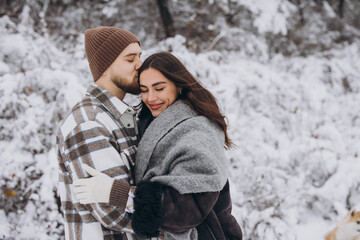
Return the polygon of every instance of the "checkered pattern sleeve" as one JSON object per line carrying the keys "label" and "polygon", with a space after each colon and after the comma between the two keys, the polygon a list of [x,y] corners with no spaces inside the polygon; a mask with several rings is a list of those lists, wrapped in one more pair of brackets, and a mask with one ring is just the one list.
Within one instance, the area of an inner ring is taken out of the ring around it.
{"label": "checkered pattern sleeve", "polygon": [[121,181],[130,181],[130,171],[125,163],[126,159],[122,159],[117,146],[118,143],[113,134],[99,122],[95,121],[87,121],[76,125],[63,139],[60,133],[58,137],[58,141],[60,161],[60,183],[63,183],[63,190],[62,203],[64,210],[66,221],[76,223],[76,222],[89,223],[97,221],[104,227],[112,230],[133,233],[130,223],[130,216],[123,208],[104,203],[80,204],[74,193],[72,184],[75,179],[90,177],[82,167],[82,162],[112,177]]}

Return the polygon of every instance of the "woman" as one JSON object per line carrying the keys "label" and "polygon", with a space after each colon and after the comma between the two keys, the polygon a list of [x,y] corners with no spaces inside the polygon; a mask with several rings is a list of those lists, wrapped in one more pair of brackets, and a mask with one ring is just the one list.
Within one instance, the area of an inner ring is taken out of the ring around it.
{"label": "woman", "polygon": [[232,144],[227,134],[227,126],[213,95],[207,90],[195,79],[178,59],[168,52],[161,52],[152,55],[144,61],[138,73],[142,99],[142,108],[139,118],[139,129],[141,137],[136,158],[135,178],[137,185],[134,200],[134,211],[132,221],[132,225],[136,234],[142,237],[156,237],[159,233],[160,227],[164,232],[165,239],[242,239],[241,229],[235,219],[231,214],[231,200],[229,192],[229,184],[227,180],[227,167],[224,155],[224,148],[230,148]]}

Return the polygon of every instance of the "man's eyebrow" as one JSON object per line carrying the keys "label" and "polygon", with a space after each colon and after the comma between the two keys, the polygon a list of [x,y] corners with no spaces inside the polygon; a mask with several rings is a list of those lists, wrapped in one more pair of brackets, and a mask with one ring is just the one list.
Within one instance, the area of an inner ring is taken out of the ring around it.
{"label": "man's eyebrow", "polygon": [[130,53],[124,56],[124,57],[137,56],[139,54],[139,57],[142,53],[141,52],[140,53]]}

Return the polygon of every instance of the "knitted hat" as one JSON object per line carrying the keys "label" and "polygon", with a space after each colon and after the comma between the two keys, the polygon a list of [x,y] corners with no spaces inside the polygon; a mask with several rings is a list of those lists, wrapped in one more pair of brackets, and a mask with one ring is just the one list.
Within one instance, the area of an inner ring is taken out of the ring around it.
{"label": "knitted hat", "polygon": [[98,80],[104,72],[115,60],[126,47],[130,44],[136,42],[140,44],[139,40],[131,33],[123,29],[118,28],[114,27],[97,27],[85,31],[85,51],[89,64],[90,69],[92,73],[94,81]]}

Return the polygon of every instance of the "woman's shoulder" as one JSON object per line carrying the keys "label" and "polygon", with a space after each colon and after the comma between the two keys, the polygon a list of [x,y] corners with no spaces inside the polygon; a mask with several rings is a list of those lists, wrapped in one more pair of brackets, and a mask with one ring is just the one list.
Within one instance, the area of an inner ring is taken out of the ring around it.
{"label": "woman's shoulder", "polygon": [[168,134],[175,139],[182,142],[187,141],[192,142],[196,139],[200,140],[199,144],[205,144],[210,143],[215,144],[215,143],[222,147],[225,140],[225,136],[224,133],[219,126],[208,118],[204,116],[195,116],[185,120],[174,127]]}
{"label": "woman's shoulder", "polygon": [[217,123],[216,123],[208,118],[208,117],[200,115],[196,115],[198,116],[194,116],[187,119],[183,122],[181,123],[185,126],[191,127],[194,130],[202,131],[207,129],[212,130],[218,132],[223,132]]}

